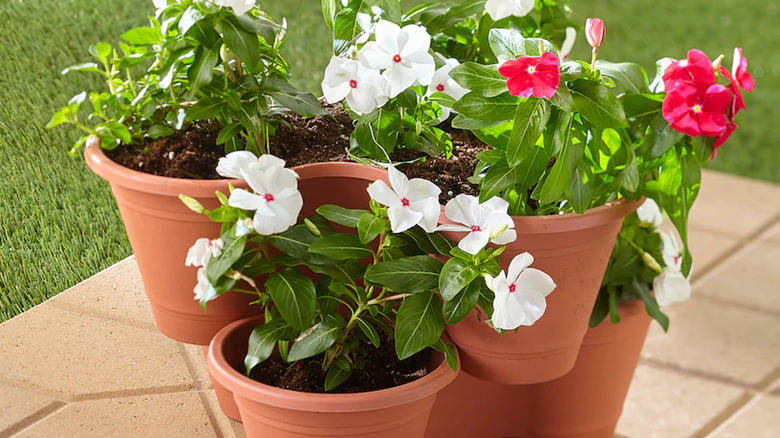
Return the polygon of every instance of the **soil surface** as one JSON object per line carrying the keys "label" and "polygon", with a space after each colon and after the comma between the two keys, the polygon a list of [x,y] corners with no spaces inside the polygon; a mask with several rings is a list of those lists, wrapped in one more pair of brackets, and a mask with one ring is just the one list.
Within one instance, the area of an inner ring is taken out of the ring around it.
{"label": "soil surface", "polygon": [[[108,157],[126,167],[147,173],[167,177],[193,179],[221,179],[215,170],[219,158],[224,156],[223,146],[215,144],[220,128],[216,123],[202,123],[170,136],[154,140],[148,139],[145,144],[120,147],[105,153]],[[339,161],[348,161],[349,138],[353,128],[349,113],[337,106],[327,105],[325,109],[329,115],[306,118],[293,113],[282,117],[283,122],[271,140],[271,153],[285,160],[288,167],[318,162]],[[445,203],[450,199],[461,193],[477,195],[478,187],[468,182],[477,164],[476,153],[490,148],[469,133],[453,130],[447,125],[442,125],[453,139],[453,151],[450,160],[443,157],[426,157],[423,161],[398,167],[410,178],[423,178],[431,181],[442,189],[441,203]],[[422,153],[407,149],[397,149],[390,157],[396,162],[411,161],[420,157]]]}
{"label": "soil surface", "polygon": [[[372,345],[366,346],[368,352],[363,370],[354,370],[350,378],[329,393],[352,393],[372,391],[396,387],[416,380],[427,375],[432,351],[427,349],[403,361],[398,359],[394,350],[394,345],[384,333],[382,337],[379,349]],[[324,387],[325,375],[322,368],[322,355],[310,359],[300,361],[292,366],[278,358],[271,358],[255,366],[249,375],[251,379],[279,388],[312,393],[325,393]]]}

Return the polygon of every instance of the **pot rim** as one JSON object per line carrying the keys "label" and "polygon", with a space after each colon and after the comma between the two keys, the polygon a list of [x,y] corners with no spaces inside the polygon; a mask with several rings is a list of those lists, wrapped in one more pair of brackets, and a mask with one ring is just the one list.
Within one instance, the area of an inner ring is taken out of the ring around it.
{"label": "pot rim", "polygon": [[[218,179],[212,180],[173,178],[149,174],[125,167],[107,157],[100,146],[86,146],[85,151],[85,160],[89,168],[100,177],[109,181],[138,191],[160,195],[175,196],[183,193],[193,197],[200,197],[213,196],[216,190],[225,190],[230,183],[235,187],[247,187],[245,181],[238,179]],[[353,162],[320,162],[297,166],[292,168],[303,179],[323,177],[357,177],[368,170],[377,172],[376,179],[387,179],[387,170],[381,168]]]}
{"label": "pot rim", "polygon": [[210,343],[207,358],[209,372],[223,385],[235,394],[250,400],[280,408],[304,411],[329,413],[344,412],[358,412],[382,409],[407,404],[434,395],[452,382],[459,373],[450,369],[442,355],[440,364],[425,376],[417,380],[397,387],[361,393],[335,394],[309,393],[283,389],[252,380],[232,368],[223,355],[218,353],[222,349],[229,334],[239,327],[248,324],[252,324],[258,322],[258,317],[254,316],[236,321],[219,331]]}

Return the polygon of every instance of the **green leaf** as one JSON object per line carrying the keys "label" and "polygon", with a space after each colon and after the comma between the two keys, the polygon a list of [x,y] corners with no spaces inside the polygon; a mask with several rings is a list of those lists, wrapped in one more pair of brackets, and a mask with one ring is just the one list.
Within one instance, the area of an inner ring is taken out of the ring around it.
{"label": "green leaf", "polygon": [[364,210],[347,209],[336,205],[323,205],[316,209],[317,213],[329,220],[340,225],[352,228],[358,228],[359,221],[363,214],[368,212]]}
{"label": "green leaf", "polygon": [[483,202],[499,194],[506,189],[512,186],[515,182],[515,169],[509,166],[505,159],[503,159],[490,167],[480,182],[480,201]]}
{"label": "green leaf", "polygon": [[212,257],[207,266],[206,271],[207,277],[212,284],[216,284],[224,275],[242,256],[247,241],[247,237],[243,236],[236,238],[231,237],[229,231],[220,236],[224,244],[221,254],[217,257]]}
{"label": "green leaf", "polygon": [[226,45],[239,59],[246,67],[249,72],[254,73],[260,73],[263,69],[261,52],[257,36],[242,27],[235,16],[229,15],[222,22],[222,29],[224,41]]}
{"label": "green leaf", "polygon": [[338,11],[338,0],[321,0],[322,10],[323,16],[328,27],[333,32],[333,29],[335,18]]}
{"label": "green leaf", "polygon": [[77,71],[82,72],[103,72],[96,63],[89,62],[91,63],[86,63],[75,65],[68,67],[61,72],[62,75],[65,75],[71,72]]}
{"label": "green leaf", "polygon": [[572,169],[569,179],[566,194],[569,202],[576,213],[584,213],[589,207],[591,203],[593,187],[592,179],[593,177],[588,167],[584,163]]}
{"label": "green leaf", "polygon": [[624,110],[617,98],[608,88],[596,82],[583,80],[578,80],[571,85],[571,90],[575,109],[588,121],[600,127],[617,129],[626,128],[628,124]]}
{"label": "green leaf", "polygon": [[398,310],[395,329],[395,347],[398,358],[403,360],[435,344],[439,339],[444,329],[442,309],[442,303],[436,295],[430,292],[424,292],[405,299]]}
{"label": "green leaf", "polygon": [[459,114],[469,118],[484,121],[488,121],[494,124],[512,119],[515,113],[519,99],[506,93],[491,98],[487,98],[476,93],[470,92],[457,101],[453,107]]}
{"label": "green leaf", "polygon": [[335,325],[327,321],[321,321],[316,326],[315,330],[293,344],[288,355],[288,361],[293,362],[315,356],[323,352],[334,344],[338,339],[341,330]]}
{"label": "green leaf", "polygon": [[276,77],[271,77],[266,80],[266,86],[270,88],[265,91],[283,106],[296,113],[305,117],[312,117],[327,114],[315,96],[310,93],[300,91],[295,88],[286,81]]}
{"label": "green leaf", "polygon": [[456,324],[465,318],[474,308],[478,302],[482,280],[478,280],[471,283],[457,294],[452,300],[444,302],[443,307],[444,322],[449,325]]}
{"label": "green leaf", "polygon": [[452,127],[456,129],[465,130],[480,130],[492,127],[501,123],[501,122],[492,121],[488,120],[481,120],[465,116],[463,114],[459,114],[452,120]]}
{"label": "green leaf", "polygon": [[439,233],[436,232],[427,234],[427,235],[431,243],[435,248],[438,253],[445,256],[450,254],[451,249],[456,245],[451,241]]}
{"label": "green leaf", "polygon": [[348,379],[352,374],[351,364],[342,356],[337,359],[327,371],[324,384],[324,388],[326,392],[330,391],[337,387]]}
{"label": "green leaf", "polygon": [[446,362],[450,368],[454,371],[458,371],[458,360],[457,351],[454,345],[447,343],[440,339],[431,346],[437,351],[444,353]]}
{"label": "green leaf", "polygon": [[267,18],[255,16],[249,14],[245,14],[237,17],[238,22],[244,29],[261,37],[268,46],[273,46],[275,43],[277,32],[283,31],[283,27]]}
{"label": "green leaf", "polygon": [[170,127],[166,125],[160,124],[155,124],[150,126],[146,133],[149,138],[155,139],[169,136],[173,134],[174,130]]}
{"label": "green leaf", "polygon": [[108,60],[111,55],[113,50],[111,45],[105,42],[101,42],[96,44],[89,47],[89,53],[93,56],[99,60],[104,64],[108,64]]}
{"label": "green leaf", "polygon": [[509,166],[514,167],[527,158],[531,153],[543,131],[550,117],[551,108],[548,100],[535,98],[531,97],[518,105],[515,114],[513,128],[507,146],[506,155]]}
{"label": "green leaf", "polygon": [[662,96],[642,94],[627,94],[620,97],[620,101],[623,106],[627,118],[640,118],[657,114],[661,112],[663,99]]}
{"label": "green leaf", "polygon": [[[219,60],[219,50],[202,46],[196,50],[192,64],[189,68],[187,74],[191,87],[190,94],[194,95],[198,89],[210,83],[213,77],[213,71]],[[220,105],[224,105],[224,102],[220,102]],[[187,115],[190,116],[190,110]]]}
{"label": "green leaf", "polygon": [[536,38],[525,38],[519,30],[513,29],[490,29],[488,38],[489,44],[500,64],[513,59],[523,56],[541,56],[539,48],[540,42],[542,43],[544,52],[550,52],[557,53],[557,49],[547,40]]}
{"label": "green leaf", "polygon": [[359,238],[361,242],[367,244],[371,242],[384,231],[390,227],[386,219],[378,217],[372,213],[366,212],[360,218],[357,229]]}
{"label": "green leaf", "polygon": [[138,27],[130,30],[122,34],[121,38],[133,45],[141,46],[145,46],[159,44],[162,42],[162,36],[159,29],[148,27]]}
{"label": "green leaf", "polygon": [[368,267],[365,274],[365,279],[373,283],[381,285],[397,292],[406,293],[418,293],[428,291],[437,287],[439,283],[439,274],[442,268],[442,263],[434,258],[426,255],[421,255],[376,263]]}
{"label": "green leaf", "polygon": [[288,340],[295,337],[296,331],[291,327],[280,317],[255,328],[252,332],[249,339],[248,351],[244,360],[247,375],[258,364],[268,359],[272,353],[277,342],[281,340]]}
{"label": "green leaf", "polygon": [[380,338],[378,333],[374,327],[371,324],[360,318],[356,319],[357,325],[373,345],[378,348],[380,345]]}
{"label": "green leaf", "polygon": [[668,122],[664,119],[660,112],[653,120],[650,125],[649,130],[644,140],[642,147],[642,154],[649,159],[657,158],[662,156],[683,138],[684,134],[673,129]]}
{"label": "green leaf", "polygon": [[470,62],[459,65],[451,71],[449,75],[459,84],[465,88],[486,97],[495,97],[507,91],[506,79],[497,72],[497,65],[487,66]]}
{"label": "green leaf", "polygon": [[351,47],[354,41],[363,31],[359,25],[358,14],[363,3],[359,1],[356,5],[352,1],[348,7],[343,8],[336,14],[333,25],[333,51],[336,56],[340,55]]}
{"label": "green leaf", "polygon": [[234,122],[228,125],[221,129],[218,135],[216,142],[219,145],[224,144],[228,141],[236,137],[244,128],[242,124]]}
{"label": "green leaf", "polygon": [[293,327],[297,330],[304,331],[310,327],[316,311],[317,299],[313,281],[294,268],[286,268],[278,273],[270,274],[265,284],[267,291],[271,296],[282,317]]}
{"label": "green leaf", "polygon": [[624,63],[614,63],[602,60],[598,60],[595,65],[595,69],[600,71],[602,75],[613,79],[616,85],[614,90],[615,94],[621,94],[626,93],[639,94],[649,92],[649,88],[647,82],[647,76],[645,70],[638,64],[628,62]]}
{"label": "green leaf", "polygon": [[350,234],[335,234],[330,236],[326,236],[319,239],[310,246],[309,252],[323,255],[338,260],[360,259],[373,256],[373,252],[369,246],[361,242],[358,236]]}
{"label": "green leaf", "polygon": [[441,271],[438,283],[440,294],[445,301],[453,300],[457,294],[478,278],[480,274],[480,270],[471,263],[458,258],[450,258],[444,265]]}

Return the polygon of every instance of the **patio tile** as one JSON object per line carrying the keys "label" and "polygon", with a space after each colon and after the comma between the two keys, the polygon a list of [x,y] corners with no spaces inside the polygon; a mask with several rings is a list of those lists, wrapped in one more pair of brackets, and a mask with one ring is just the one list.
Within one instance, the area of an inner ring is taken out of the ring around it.
{"label": "patio tile", "polygon": [[44,304],[2,324],[0,332],[0,374],[4,379],[42,390],[49,393],[73,397],[97,394],[111,396],[120,391],[124,394],[155,388],[173,388],[194,387],[193,379],[177,343],[156,332],[114,321],[92,317]]}
{"label": "patio tile", "polygon": [[12,426],[17,424],[25,419],[38,413],[43,409],[55,402],[56,400],[50,397],[9,385],[0,383],[0,433]]}
{"label": "patio tile", "polygon": [[743,397],[744,391],[738,387],[680,374],[674,372],[639,364],[624,407],[623,414],[616,430],[618,435],[634,438],[665,438],[690,436],[712,421],[733,403]]}
{"label": "patio tile", "polygon": [[745,237],[754,233],[774,218],[780,216],[780,186],[712,171],[705,171],[702,175],[702,188],[692,210],[690,221],[691,226],[704,228],[740,237]]}
{"label": "patio tile", "polygon": [[730,420],[726,427],[713,434],[711,438],[742,438],[746,437],[757,438],[775,438],[780,436],[780,397],[768,396],[759,396],[755,403],[751,403],[746,409]]}
{"label": "patio tile", "polygon": [[49,438],[68,437],[99,437],[103,438],[118,437],[163,437],[214,438],[215,432],[209,420],[208,414],[196,391],[174,393],[146,395],[132,397],[82,401],[71,404],[49,417],[18,434],[19,438],[45,437]]}
{"label": "patio tile", "polygon": [[139,325],[156,330],[154,320],[146,297],[138,268],[134,257],[130,257],[52,298],[49,303],[62,308],[84,312],[94,316],[105,317]]}
{"label": "patio tile", "polygon": [[693,279],[696,279],[699,274],[707,271],[722,262],[723,258],[729,255],[731,251],[740,241],[735,237],[713,232],[698,228],[692,228],[689,232],[689,243],[694,262]]}
{"label": "patio tile", "polygon": [[778,260],[780,260],[780,242],[765,241],[754,248],[742,257],[727,266],[715,276],[706,280],[697,286],[700,295],[712,297],[765,310],[776,312],[780,317],[780,296],[777,292],[780,284],[780,270],[778,270]]}
{"label": "patio tile", "polygon": [[756,385],[771,375],[780,364],[780,320],[773,316],[750,311],[695,297],[699,290],[694,288],[694,299],[665,309],[671,320],[669,333],[665,334],[656,323],[651,326],[643,352],[643,357],[658,362],[668,364],[694,373],[700,373],[744,385]]}
{"label": "patio tile", "polygon": [[205,359],[203,346],[180,343],[187,361],[190,365],[193,376],[196,382],[204,389],[211,389],[212,387]]}
{"label": "patio tile", "polygon": [[216,396],[213,390],[201,392],[206,395],[205,396],[206,403],[214,418],[214,422],[216,426],[225,438],[247,438],[241,423],[230,418],[223,414],[219,407]]}

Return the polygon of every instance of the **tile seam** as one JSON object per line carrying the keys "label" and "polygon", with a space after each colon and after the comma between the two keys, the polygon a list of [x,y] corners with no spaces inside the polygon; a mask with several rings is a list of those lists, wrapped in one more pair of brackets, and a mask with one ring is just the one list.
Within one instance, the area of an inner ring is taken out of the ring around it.
{"label": "tile seam", "polygon": [[753,313],[759,313],[769,317],[780,318],[780,311],[757,307],[753,305],[735,301],[720,297],[696,294],[694,293],[697,300],[701,299],[715,303],[727,305],[745,311]]}
{"label": "tile seam", "polygon": [[759,393],[763,390],[760,386],[763,382],[763,380],[755,384],[746,383],[730,377],[719,374],[688,368],[666,362],[656,359],[641,356],[640,363],[654,368],[673,372],[690,377],[695,377],[730,386],[739,388],[751,392]]}
{"label": "tile seam", "polygon": [[197,390],[201,390],[205,389],[196,371],[195,366],[192,362],[189,354],[181,343],[178,343],[178,347],[185,363],[185,365],[189,372],[192,379],[194,385],[196,386]]}
{"label": "tile seam", "polygon": [[58,400],[48,404],[34,413],[17,422],[4,430],[0,431],[0,438],[9,438],[27,429],[58,412],[67,406],[69,404]]}
{"label": "tile seam", "polygon": [[721,428],[725,428],[729,423],[733,422],[735,418],[757,399],[763,394],[752,394],[748,392],[744,392],[740,397],[731,403],[725,408],[718,413],[696,432],[692,436],[692,438],[702,438],[709,437]]}
{"label": "tile seam", "polygon": [[115,398],[126,398],[147,395],[153,395],[170,394],[184,392],[191,392],[199,390],[192,383],[185,385],[181,385],[165,386],[142,388],[101,392],[80,394],[69,397],[68,401],[72,403],[75,402],[112,399]]}
{"label": "tile seam", "polygon": [[199,390],[197,392],[203,406],[206,411],[208,418],[216,437],[219,438],[225,438],[225,434],[220,428],[216,418],[216,414],[213,412],[207,399],[207,390]]}
{"label": "tile seam", "polygon": [[56,308],[74,313],[76,313],[98,319],[106,320],[114,322],[118,322],[131,327],[158,332],[157,327],[153,325],[133,320],[115,316],[92,309],[73,304],[53,301],[47,303]]}

